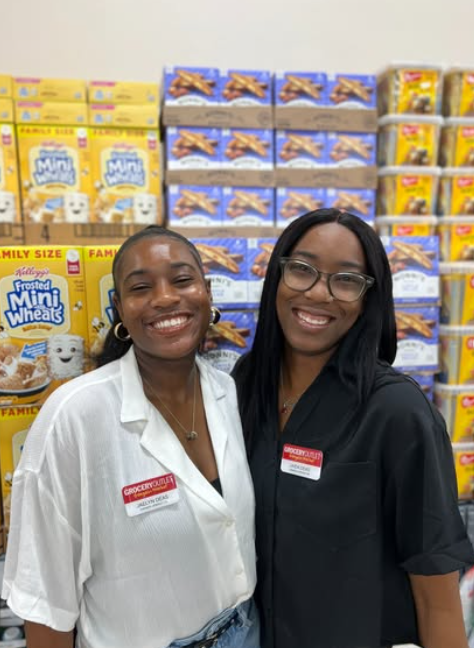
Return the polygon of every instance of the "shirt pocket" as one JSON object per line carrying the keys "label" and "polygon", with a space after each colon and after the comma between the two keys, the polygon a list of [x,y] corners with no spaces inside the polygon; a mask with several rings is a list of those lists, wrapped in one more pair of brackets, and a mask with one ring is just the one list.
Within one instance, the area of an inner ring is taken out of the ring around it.
{"label": "shirt pocket", "polygon": [[309,533],[316,544],[322,545],[335,550],[351,545],[376,532],[376,468],[374,462],[360,463],[329,463],[323,467],[320,479],[317,481],[281,473],[279,485],[280,495],[280,513],[288,516],[301,531]]}

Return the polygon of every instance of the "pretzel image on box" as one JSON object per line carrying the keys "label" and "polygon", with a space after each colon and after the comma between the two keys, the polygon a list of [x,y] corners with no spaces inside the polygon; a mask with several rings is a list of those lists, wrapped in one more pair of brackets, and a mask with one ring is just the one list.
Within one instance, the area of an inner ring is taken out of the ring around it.
{"label": "pretzel image on box", "polygon": [[203,345],[202,351],[206,359],[217,368],[223,371],[230,373],[239,357],[250,349],[255,332],[256,322],[256,315],[250,311],[226,311],[222,313],[221,319],[218,324],[210,327]]}
{"label": "pretzel image on box", "polygon": [[223,196],[223,222],[229,225],[238,226],[273,226],[274,218],[274,188],[224,187],[222,192]]}
{"label": "pretzel image on box", "polygon": [[220,100],[223,105],[233,105],[237,106],[256,105],[270,105],[271,101],[271,73],[266,71],[220,70]]}
{"label": "pretzel image on box", "polygon": [[403,305],[403,307],[396,307],[396,319],[398,344],[394,367],[406,371],[434,371],[438,370],[439,348],[439,309],[435,306],[413,306]]}
{"label": "pretzel image on box", "polygon": [[312,132],[300,131],[280,130],[276,132],[277,152],[277,156],[276,160],[277,166],[283,167],[308,168],[313,168],[320,167],[326,164],[327,150],[327,135],[323,132]]}
{"label": "pretzel image on box", "polygon": [[425,320],[421,314],[413,314],[396,311],[397,339],[405,339],[411,333],[415,333],[427,338],[433,338],[433,328],[436,324],[435,320]]}
{"label": "pretzel image on box", "polygon": [[195,127],[183,128],[169,127],[166,134],[167,140],[167,148],[168,168],[172,169],[195,168],[217,168],[220,166],[221,138],[221,133],[219,129],[211,128],[199,128]]}
{"label": "pretzel image on box", "polygon": [[375,191],[368,189],[327,189],[327,202],[328,206],[348,212],[358,216],[367,222],[373,222],[375,214]]}
{"label": "pretzel image on box", "polygon": [[234,168],[248,168],[269,169],[273,169],[273,131],[266,129],[224,129],[222,132],[222,163],[225,167]]}
{"label": "pretzel image on box", "polygon": [[277,104],[296,106],[320,106],[325,105],[326,97],[327,76],[323,73],[285,72],[276,74],[276,82],[275,95]]}
{"label": "pretzel image on box", "polygon": [[291,221],[305,213],[318,209],[324,206],[326,202],[326,190],[321,188],[277,188],[276,193],[276,226],[286,227]]}
{"label": "pretzel image on box", "polygon": [[367,166],[376,164],[376,134],[364,134],[328,133],[328,147],[330,162],[338,166]]}
{"label": "pretzel image on box", "polygon": [[368,108],[376,108],[376,80],[375,76],[353,75],[338,75],[330,76],[328,87],[329,104],[333,104],[338,106],[351,105],[355,107]]}
{"label": "pretzel image on box", "polygon": [[222,191],[220,187],[210,186],[202,186],[172,185],[167,189],[168,207],[168,223],[181,226],[206,226],[222,223]]}
{"label": "pretzel image on box", "polygon": [[218,88],[219,74],[217,68],[202,68],[182,67],[165,67],[165,103],[171,105],[215,105],[218,101]]}
{"label": "pretzel image on box", "polygon": [[263,284],[267,271],[269,261],[277,239],[273,237],[267,237],[265,238],[252,238],[248,239],[249,296],[249,304],[256,307],[259,306]]}

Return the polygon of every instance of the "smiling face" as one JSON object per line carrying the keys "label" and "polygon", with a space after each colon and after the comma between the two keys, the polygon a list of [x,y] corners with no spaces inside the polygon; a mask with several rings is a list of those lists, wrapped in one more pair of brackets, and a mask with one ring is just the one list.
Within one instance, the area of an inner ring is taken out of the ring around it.
{"label": "smiling face", "polygon": [[208,328],[210,313],[210,289],[191,251],[185,243],[167,236],[157,236],[152,238],[141,239],[124,253],[117,270],[115,303],[121,319],[133,341],[137,358],[170,360],[183,359],[195,354]]}
{"label": "smiling face", "polygon": [[[328,290],[326,277],[322,277],[311,289],[304,292],[298,292],[288,288],[281,277],[277,290],[276,305],[278,317],[285,339],[285,352],[320,357],[326,362],[334,352],[341,340],[355,323],[362,311],[363,305],[363,298],[353,302],[343,302],[332,298]],[[296,244],[289,255],[292,258],[306,261],[324,273],[346,272],[350,271],[362,273],[366,273],[366,264],[363,249],[357,237],[347,228],[336,223],[328,223],[310,228]]]}

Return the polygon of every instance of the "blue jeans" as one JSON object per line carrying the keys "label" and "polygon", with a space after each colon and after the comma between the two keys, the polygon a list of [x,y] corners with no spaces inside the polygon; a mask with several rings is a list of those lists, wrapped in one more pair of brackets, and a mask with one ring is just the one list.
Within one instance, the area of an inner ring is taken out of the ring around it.
{"label": "blue jeans", "polygon": [[237,620],[218,639],[214,648],[260,648],[260,630],[257,609],[252,598],[233,609],[226,610],[207,624],[204,628],[195,634],[186,638],[174,641],[168,648],[184,648],[197,642],[206,640],[228,621],[236,612]]}

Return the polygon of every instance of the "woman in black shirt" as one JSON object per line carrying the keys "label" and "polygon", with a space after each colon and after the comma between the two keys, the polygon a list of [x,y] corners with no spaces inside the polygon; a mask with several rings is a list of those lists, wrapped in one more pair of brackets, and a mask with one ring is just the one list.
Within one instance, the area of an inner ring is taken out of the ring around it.
{"label": "woman in black shirt", "polygon": [[450,442],[442,418],[414,382],[391,368],[396,352],[396,333],[390,269],[381,240],[366,223],[349,214],[330,209],[311,212],[292,223],[280,236],[268,265],[254,346],[234,369],[257,502],[258,598],[263,623],[263,648],[378,648],[412,641],[426,648],[467,648],[459,599],[458,570],[474,561],[474,555],[458,511],[456,484]]}

